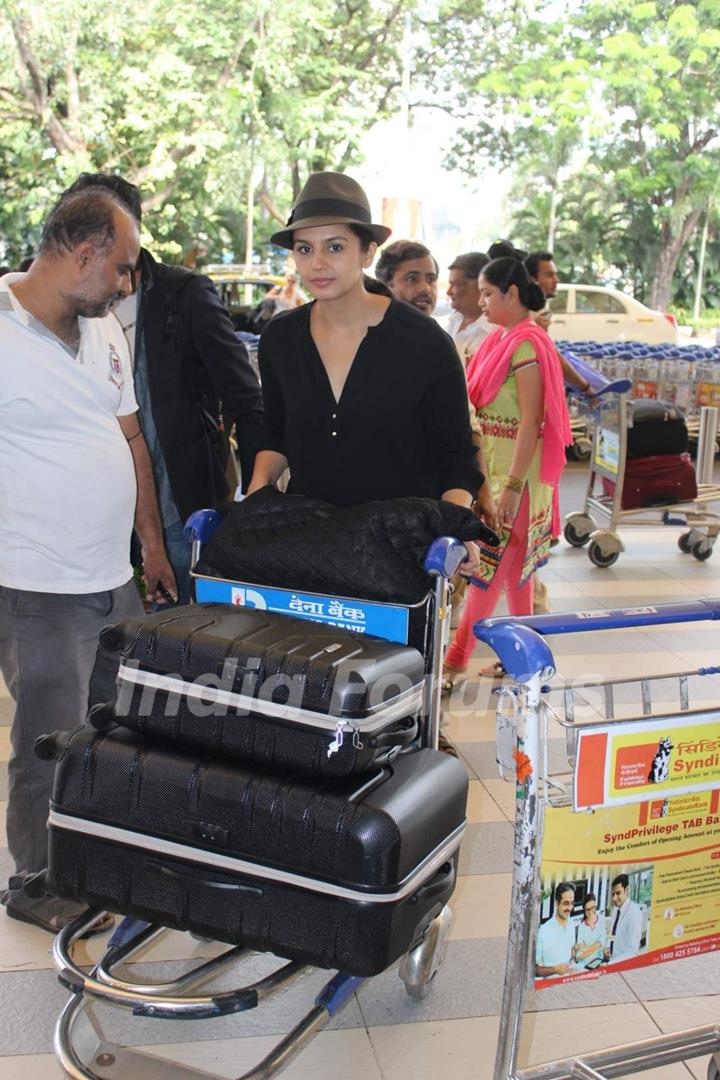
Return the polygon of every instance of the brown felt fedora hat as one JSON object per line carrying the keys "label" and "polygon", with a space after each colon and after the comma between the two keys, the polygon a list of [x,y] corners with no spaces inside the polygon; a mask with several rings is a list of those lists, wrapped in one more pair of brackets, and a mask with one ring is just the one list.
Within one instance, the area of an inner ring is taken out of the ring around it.
{"label": "brown felt fedora hat", "polygon": [[366,194],[355,180],[344,174],[333,172],[312,173],[298,196],[285,228],[271,235],[271,243],[292,249],[294,230],[329,224],[354,224],[362,226],[368,230],[378,244],[382,244],[391,234],[391,230],[385,226],[372,223],[370,207]]}

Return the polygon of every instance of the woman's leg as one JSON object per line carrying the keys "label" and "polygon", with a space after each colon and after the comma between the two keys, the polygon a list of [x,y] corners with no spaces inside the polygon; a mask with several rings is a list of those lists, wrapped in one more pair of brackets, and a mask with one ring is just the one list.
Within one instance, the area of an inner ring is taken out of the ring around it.
{"label": "woman's leg", "polygon": [[514,615],[532,614],[532,577],[523,586],[518,587],[526,553],[529,522],[529,496],[525,489],[505,551],[491,583],[486,590],[469,583],[463,617],[445,657],[445,666],[447,670],[464,671],[474,650],[476,642],[473,632],[473,625],[481,619],[488,618],[493,614],[503,587],[506,591],[510,613]]}
{"label": "woman's leg", "polygon": [[533,614],[534,600],[534,575],[531,575],[527,581],[521,586],[511,587],[509,583],[506,588],[506,592],[508,608],[510,614],[516,616],[521,616]]}
{"label": "woman's leg", "polygon": [[533,613],[534,588],[533,575],[522,585],[518,585],[521,578],[527,551],[527,539],[529,528],[529,500],[525,491],[516,521],[519,542],[513,544],[512,549],[508,548],[509,561],[506,569],[505,590],[509,614],[516,616],[529,615]]}
{"label": "woman's leg", "polygon": [[[467,593],[463,617],[445,657],[446,669],[462,671],[466,668],[475,646],[476,640],[472,631],[476,622],[493,614],[503,588],[507,591],[509,606],[512,614],[529,614],[532,610],[532,579],[519,589],[518,585],[526,553],[529,518],[529,498],[525,491],[502,559],[488,588],[483,589],[470,583]],[[528,587],[531,607],[529,611],[514,610],[516,599],[523,605],[527,604]]]}
{"label": "woman's leg", "polygon": [[480,619],[487,618],[491,616],[497,604],[502,587],[502,580],[498,581],[500,574],[499,567],[489,588],[484,589],[476,585],[471,581],[467,590],[462,618],[452,642],[447,651],[445,658],[445,668],[449,670],[464,671],[473,652],[476,642],[473,632],[473,626]]}

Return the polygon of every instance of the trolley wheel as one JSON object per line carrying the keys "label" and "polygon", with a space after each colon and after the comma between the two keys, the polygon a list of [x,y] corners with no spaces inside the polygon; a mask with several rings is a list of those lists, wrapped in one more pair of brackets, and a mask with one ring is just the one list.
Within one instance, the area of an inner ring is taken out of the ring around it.
{"label": "trolley wheel", "polygon": [[590,537],[590,532],[584,533],[578,531],[572,521],[568,521],[564,530],[564,537],[569,544],[574,547],[583,547],[588,541]]}
{"label": "trolley wheel", "polygon": [[584,438],[580,438],[567,447],[566,455],[569,460],[581,462],[586,461],[590,458],[592,447],[590,440]]}
{"label": "trolley wheel", "polygon": [[564,534],[566,540],[571,546],[580,547],[587,543],[592,533],[597,530],[597,525],[591,516],[583,511],[577,511],[566,516]]}
{"label": "trolley wheel", "polygon": [[442,964],[453,920],[451,911],[446,905],[428,927],[421,941],[402,958],[398,973],[405,986],[406,994],[417,1000],[421,1000],[428,994],[436,974]]}
{"label": "trolley wheel", "polygon": [[703,538],[695,543],[691,549],[693,557],[699,561],[705,561],[711,557],[713,550],[713,544],[707,538]]}
{"label": "trolley wheel", "polygon": [[592,563],[600,568],[606,568],[614,564],[618,559],[620,554],[620,550],[604,550],[599,541],[592,541],[588,549],[588,555]]}
{"label": "trolley wheel", "polygon": [[678,546],[681,551],[686,554],[690,553],[692,549],[691,536],[691,532],[687,532],[680,535],[678,539]]}

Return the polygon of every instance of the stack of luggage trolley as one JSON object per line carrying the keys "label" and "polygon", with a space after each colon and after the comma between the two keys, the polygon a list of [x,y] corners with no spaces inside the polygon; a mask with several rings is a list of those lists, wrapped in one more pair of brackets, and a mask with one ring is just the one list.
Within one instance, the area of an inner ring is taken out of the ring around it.
{"label": "stack of luggage trolley", "polygon": [[[694,446],[699,441],[701,408],[720,406],[720,346],[707,347],[696,344],[685,344],[681,346],[652,344],[628,341],[606,342],[585,341],[571,342],[557,341],[557,348],[575,367],[579,359],[609,381],[627,378],[632,383],[632,399],[657,399],[666,401],[682,410],[686,417],[690,443]],[[585,460],[591,455],[593,412],[581,398],[575,397],[569,401],[574,442],[568,453],[572,460]]]}
{"label": "stack of luggage trolley", "polygon": [[[410,995],[423,997],[439,965],[450,928],[449,899],[455,886],[459,846],[465,826],[468,775],[458,760],[438,752],[439,674],[446,628],[447,579],[466,555],[463,544],[444,538],[432,546],[426,565],[435,582],[421,606],[427,649],[263,609],[258,587],[253,586],[254,607],[202,602],[202,580],[196,581],[197,604],[163,611],[105,629],[101,644],[120,658],[117,700],[94,711],[90,725],[39,739],[38,754],[57,761],[49,821],[49,867],[43,885],[59,896],[89,904],[88,914],[58,934],[54,953],[61,980],[73,992],[56,1028],[56,1051],[67,1074],[77,1077],[209,1075],[114,1045],[98,1035],[87,1053],[76,1026],[89,998],[132,1009],[137,1016],[170,1018],[209,1017],[244,1012],[309,968],[338,969],[303,1020],[249,1076],[273,1076],[346,1001],[364,978],[380,973],[402,957],[400,974]],[[168,928],[226,944],[230,950],[161,987],[122,980],[114,969]],[[272,974],[241,989],[192,993],[248,950],[269,953],[288,961]],[[72,945],[104,910],[126,915],[98,966],[88,974],[72,959]],[[194,540],[213,515],[188,527]],[[225,586],[237,596],[237,583],[208,581],[208,587]]]}
{"label": "stack of luggage trolley", "polygon": [[702,562],[710,557],[720,529],[720,515],[709,507],[720,498],[720,486],[713,480],[719,408],[704,405],[700,408],[696,465],[689,455],[689,432],[685,411],[672,401],[643,396],[631,399],[629,392],[618,390],[623,385],[636,394],[638,385],[619,379],[603,388],[586,409],[592,428],[588,481],[583,508],[566,516],[564,537],[572,547],[588,546],[588,557],[599,568],[614,565],[624,548],[618,529],[625,523],[635,526],[665,524],[683,530],[677,540],[680,549]]}

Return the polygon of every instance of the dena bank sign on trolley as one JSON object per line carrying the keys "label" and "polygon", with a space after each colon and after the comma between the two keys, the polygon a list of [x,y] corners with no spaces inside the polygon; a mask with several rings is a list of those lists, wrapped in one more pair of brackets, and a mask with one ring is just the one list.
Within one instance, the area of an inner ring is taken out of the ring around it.
{"label": "dena bank sign on trolley", "polygon": [[612,724],[580,733],[576,769],[575,812],[568,808],[546,808],[541,875],[541,901],[538,915],[535,984],[539,988],[592,978],[720,949],[720,720],[711,714],[694,714],[692,720],[686,717]]}

